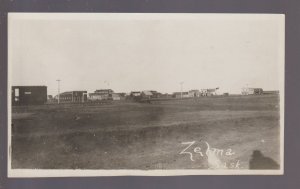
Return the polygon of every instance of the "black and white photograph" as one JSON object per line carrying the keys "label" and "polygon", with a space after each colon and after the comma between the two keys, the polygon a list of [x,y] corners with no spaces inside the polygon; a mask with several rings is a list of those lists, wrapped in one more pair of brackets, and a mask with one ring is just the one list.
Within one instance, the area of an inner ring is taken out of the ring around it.
{"label": "black and white photograph", "polygon": [[284,168],[284,80],[285,15],[281,14],[219,14],[181,13],[8,13],[8,177],[112,176],[128,175],[145,176],[200,175],[282,175]]}

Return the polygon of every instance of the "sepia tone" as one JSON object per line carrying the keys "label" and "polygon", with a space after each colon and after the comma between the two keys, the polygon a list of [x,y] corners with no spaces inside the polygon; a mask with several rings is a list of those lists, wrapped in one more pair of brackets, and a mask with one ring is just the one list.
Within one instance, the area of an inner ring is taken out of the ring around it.
{"label": "sepia tone", "polygon": [[[89,14],[19,14],[10,14],[9,52],[10,62],[10,107],[11,114],[10,135],[10,171],[30,170],[33,176],[36,170],[70,170],[79,175],[80,171],[93,170],[102,170],[101,175],[107,175],[105,171],[122,170],[123,175],[143,175],[147,172],[137,173],[133,171],[163,171],[159,175],[172,175],[172,170],[182,170],[181,174],[189,174],[188,170],[213,171],[220,174],[229,174],[232,170],[236,174],[263,174],[266,169],[271,174],[282,174],[283,166],[283,86],[284,18],[280,15],[240,15],[166,14]],[[199,174],[210,174],[211,172],[199,172]]]}

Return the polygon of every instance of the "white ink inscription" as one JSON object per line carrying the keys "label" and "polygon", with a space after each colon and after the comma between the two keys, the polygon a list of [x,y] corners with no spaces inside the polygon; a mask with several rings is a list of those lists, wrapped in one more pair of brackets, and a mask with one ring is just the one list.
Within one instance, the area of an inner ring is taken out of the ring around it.
{"label": "white ink inscription", "polygon": [[196,141],[191,141],[189,142],[183,142],[180,144],[185,145],[184,149],[178,154],[184,154],[188,155],[191,161],[195,161],[195,159],[200,157],[201,158],[205,156],[207,157],[209,168],[214,169],[226,169],[231,168],[229,169],[237,168],[235,169],[240,168],[240,161],[238,160],[234,162],[222,162],[220,158],[226,156],[224,157],[228,156],[227,157],[235,155],[235,152],[230,148],[225,149],[213,148],[208,142],[204,141],[203,142],[205,145],[205,147],[201,149],[200,145],[196,145]]}
{"label": "white ink inscription", "polygon": [[[191,161],[194,161],[194,155],[199,155],[203,157],[204,156],[202,151],[201,147],[197,146],[196,147],[192,147],[196,142],[197,141],[193,141],[189,142],[183,142],[180,144],[187,145],[180,153],[181,154],[188,154],[190,157]],[[211,153],[215,154],[217,156],[231,156],[235,154],[231,148],[225,149],[227,150],[222,149],[214,148],[211,147],[208,142],[204,141],[204,142],[206,145],[205,155],[208,157],[210,154]]]}

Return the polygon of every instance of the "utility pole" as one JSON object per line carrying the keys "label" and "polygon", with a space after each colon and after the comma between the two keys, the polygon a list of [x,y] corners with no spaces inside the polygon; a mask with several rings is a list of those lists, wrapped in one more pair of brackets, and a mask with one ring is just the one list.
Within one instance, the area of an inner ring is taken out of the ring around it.
{"label": "utility pole", "polygon": [[56,80],[58,83],[58,105],[60,102],[60,81],[62,80],[58,79]]}
{"label": "utility pole", "polygon": [[107,85],[109,89],[110,83],[110,82],[106,80],[105,79],[104,83],[107,84]]}
{"label": "utility pole", "polygon": [[181,93],[181,97],[182,99],[182,94],[183,86],[184,82],[182,82],[184,81],[180,82]]}

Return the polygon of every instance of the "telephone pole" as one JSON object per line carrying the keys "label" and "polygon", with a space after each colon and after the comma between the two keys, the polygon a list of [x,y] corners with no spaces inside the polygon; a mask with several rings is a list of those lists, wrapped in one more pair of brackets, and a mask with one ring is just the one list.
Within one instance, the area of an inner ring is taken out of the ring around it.
{"label": "telephone pole", "polygon": [[181,97],[182,99],[182,94],[183,86],[184,82],[182,82],[184,81],[180,82],[181,93]]}
{"label": "telephone pole", "polygon": [[60,102],[60,81],[62,80],[58,79],[56,80],[58,83],[58,105]]}
{"label": "telephone pole", "polygon": [[107,84],[108,88],[110,87],[110,82],[106,80],[105,79],[104,83]]}

